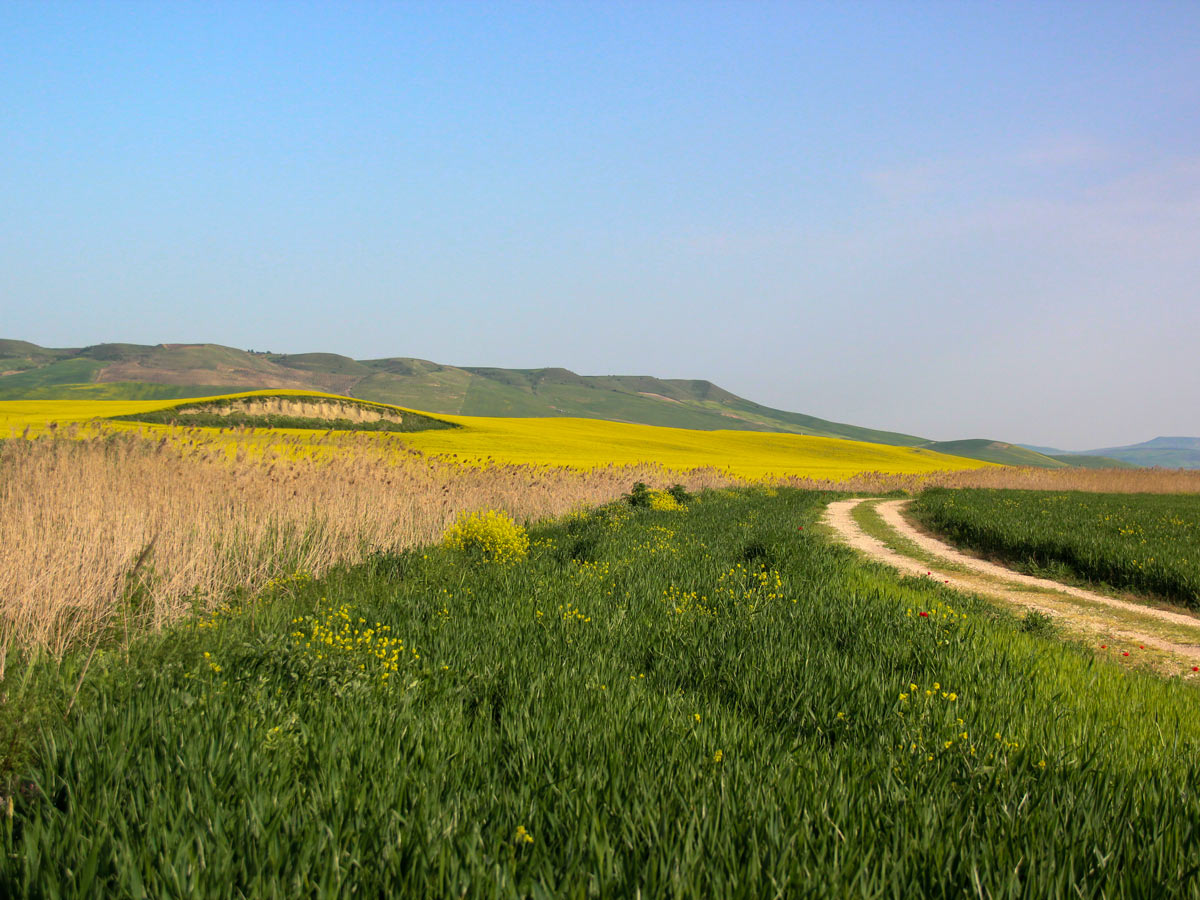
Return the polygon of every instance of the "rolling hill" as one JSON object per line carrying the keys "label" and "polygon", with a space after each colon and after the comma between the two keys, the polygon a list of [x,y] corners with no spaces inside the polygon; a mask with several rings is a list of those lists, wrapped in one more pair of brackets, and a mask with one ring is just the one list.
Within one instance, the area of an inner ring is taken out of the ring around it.
{"label": "rolling hill", "polygon": [[212,396],[250,390],[279,389],[320,391],[437,414],[485,417],[551,417],[597,419],[686,429],[779,432],[917,448],[1003,464],[1060,467],[1074,462],[1003,442],[987,440],[936,442],[914,435],[862,427],[764,406],[736,395],[708,381],[619,375],[583,376],[563,368],[511,369],[446,365],[417,358],[399,357],[359,360],[331,353],[286,354],[237,349],[215,344],[100,344],[82,348],[51,349],[20,340],[0,340],[0,400],[170,400]]}
{"label": "rolling hill", "polygon": [[1026,466],[1036,466],[1046,468],[1068,468],[1071,464],[1039,452],[1016,445],[1003,442],[983,439],[968,439],[964,440],[933,442],[922,445],[927,449],[946,454],[978,459],[1003,465]]}
{"label": "rolling hill", "polygon": [[1138,444],[1081,451],[1065,451],[1053,448],[1031,445],[1020,445],[1027,448],[1067,462],[1071,465],[1085,467],[1097,467],[1105,464],[1128,467],[1200,468],[1200,437],[1161,436]]}
{"label": "rolling hill", "polygon": [[513,369],[450,366],[414,358],[356,360],[330,353],[281,354],[247,351],[212,344],[182,345],[103,344],[79,349],[46,349],[23,341],[0,341],[0,399],[179,399],[269,388],[316,390],[437,413],[478,416],[559,417],[591,418],[703,430],[754,430],[842,438],[901,446],[917,446],[927,442],[916,436],[860,427],[766,407],[737,396],[707,381],[660,379],[648,376],[582,376],[563,368]]}
{"label": "rolling hill", "polygon": [[1110,457],[1139,466],[1160,466],[1170,468],[1200,468],[1200,437],[1170,437],[1162,436],[1137,444],[1127,446],[1106,448],[1086,452]]}

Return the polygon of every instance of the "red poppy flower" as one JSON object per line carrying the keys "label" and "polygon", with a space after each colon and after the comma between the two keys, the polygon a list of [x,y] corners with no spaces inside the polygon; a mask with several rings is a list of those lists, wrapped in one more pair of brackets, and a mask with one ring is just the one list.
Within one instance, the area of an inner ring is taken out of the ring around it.
{"label": "red poppy flower", "polygon": [[1107,645],[1101,645],[1101,649],[1108,649]]}
{"label": "red poppy flower", "polygon": [[1194,672],[1200,672],[1200,666],[1194,666],[1192,670]]}
{"label": "red poppy flower", "polygon": [[921,612],[918,614],[922,617],[928,617],[930,613],[926,612]]}
{"label": "red poppy flower", "polygon": [[1124,651],[1126,652],[1123,652],[1123,656],[1129,657],[1128,656],[1130,655],[1128,651]]}

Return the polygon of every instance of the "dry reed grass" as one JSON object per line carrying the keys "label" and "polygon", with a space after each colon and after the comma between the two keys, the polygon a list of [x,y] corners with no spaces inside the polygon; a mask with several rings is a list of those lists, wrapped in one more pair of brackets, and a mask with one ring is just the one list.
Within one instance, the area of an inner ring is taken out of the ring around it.
{"label": "dry reed grass", "polygon": [[403,548],[435,541],[460,510],[503,509],[519,520],[536,520],[615,499],[637,479],[661,486],[680,481],[692,490],[731,483],[714,470],[675,474],[653,466],[620,466],[588,471],[520,466],[464,467],[410,452],[393,442],[385,452],[367,435],[328,436],[316,455],[300,456],[286,450],[239,447],[231,460],[228,441],[149,441],[130,434],[102,438],[11,440],[0,446],[0,673],[9,648],[40,648],[56,655],[104,636],[125,638],[206,607],[237,589],[257,590],[273,578],[299,571],[317,574],[338,562],[359,560],[372,551]]}
{"label": "dry reed grass", "polygon": [[[300,570],[318,574],[335,563],[356,561],[373,551],[412,547],[435,541],[461,510],[503,509],[519,520],[536,520],[614,499],[639,480],[661,488],[680,481],[691,490],[745,483],[713,468],[677,472],[650,465],[616,465],[590,470],[521,465],[464,466],[407,450],[399,441],[380,442],[369,435],[341,434],[263,445],[246,436],[221,436],[190,429],[155,441],[130,433],[71,440],[57,437],[5,441],[0,446],[0,676],[9,648],[46,650],[55,655],[108,638],[123,639],[212,605],[236,590],[256,591],[272,579]],[[985,468],[928,475],[869,473],[838,481],[791,478],[778,482],[802,488],[860,492],[917,491],[934,485],[1134,492],[1200,492],[1200,471]]]}
{"label": "dry reed grass", "polygon": [[782,479],[778,483],[803,489],[848,491],[858,493],[885,493],[898,490],[916,493],[931,487],[1013,489],[1126,493],[1200,493],[1200,470],[1189,470],[1154,468],[1136,469],[1108,469],[1013,467],[997,466],[967,470],[927,473],[906,473],[869,472],[837,480],[824,480],[793,477]]}

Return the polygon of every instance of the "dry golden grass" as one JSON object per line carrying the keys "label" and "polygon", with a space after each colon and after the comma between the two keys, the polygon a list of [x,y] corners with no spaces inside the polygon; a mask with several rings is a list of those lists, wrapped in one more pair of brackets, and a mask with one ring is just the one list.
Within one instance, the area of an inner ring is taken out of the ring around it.
{"label": "dry golden grass", "polygon": [[503,509],[519,520],[534,520],[614,499],[638,480],[663,486],[679,481],[694,489],[731,483],[713,471],[674,473],[653,466],[625,466],[587,471],[525,466],[464,467],[406,451],[398,443],[382,444],[371,435],[339,434],[316,441],[324,453],[302,456],[283,448],[241,447],[231,455],[228,436],[210,440],[195,430],[190,439],[149,441],[128,433],[104,438],[11,440],[0,446],[0,675],[9,647],[38,647],[56,654],[104,636],[127,636],[162,625],[239,589],[255,590],[279,575],[300,571],[319,573],[336,562],[358,560],[371,552],[434,542],[461,510]]}
{"label": "dry golden grass", "polygon": [[[460,511],[503,509],[519,520],[534,520],[614,499],[639,480],[661,488],[680,481],[690,489],[749,483],[714,468],[674,471],[655,465],[613,465],[585,470],[533,465],[463,465],[408,450],[401,441],[372,435],[337,433],[317,437],[191,429],[141,435],[129,432],[71,439],[69,427],[54,436],[0,443],[0,674],[9,648],[40,648],[55,654],[105,638],[124,638],[212,605],[236,590],[255,591],[272,579],[296,571],[319,573],[335,563],[356,561],[373,551],[417,546],[435,541]],[[1159,470],[1021,469],[990,467],[964,471],[923,474],[866,473],[839,480],[778,479],[774,482],[804,488],[876,493],[899,489],[914,492],[933,485],[1142,492],[1200,492],[1200,473]]]}
{"label": "dry golden grass", "polygon": [[806,489],[847,491],[861,493],[885,493],[897,490],[915,493],[930,487],[1049,490],[1123,493],[1200,493],[1200,470],[1188,470],[1153,468],[1139,469],[1106,469],[1017,467],[997,466],[977,469],[928,473],[899,473],[871,472],[836,480],[823,480],[794,477],[779,480],[779,483]]}

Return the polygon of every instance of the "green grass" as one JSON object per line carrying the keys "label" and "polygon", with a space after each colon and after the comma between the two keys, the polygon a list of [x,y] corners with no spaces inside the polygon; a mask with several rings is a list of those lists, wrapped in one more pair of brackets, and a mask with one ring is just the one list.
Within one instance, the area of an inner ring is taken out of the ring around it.
{"label": "green grass", "polygon": [[329,353],[308,353],[304,354],[282,354],[269,356],[270,361],[292,369],[330,374],[365,376],[372,374],[373,370],[367,365],[347,357]]}
{"label": "green grass", "polygon": [[[923,580],[900,580],[813,533],[829,495],[757,491],[704,495],[683,513],[613,508],[536,530],[529,559],[502,567],[443,549],[381,556],[313,582],[301,579],[120,652],[98,653],[72,714],[61,715],[82,663],[74,659],[46,678],[59,691],[14,792],[14,814],[0,829],[0,896],[704,896],[1005,897],[1196,896],[1200,831],[1200,729],[1192,686],[1121,670]],[[312,640],[314,625],[328,621],[404,642],[393,676],[370,652]]]}
{"label": "green grass", "polygon": [[[381,371],[357,382],[350,391],[351,396],[368,398],[374,401],[439,413],[457,414],[461,412],[464,398],[472,377],[465,371],[451,367],[432,367],[409,373],[408,367],[396,366],[400,372]],[[380,361],[379,365],[385,365],[392,361]]]}
{"label": "green grass", "polygon": [[1075,493],[970,489],[956,490],[935,489],[921,493],[910,509],[923,524],[957,543],[1029,569],[1069,576],[1099,585],[1151,594],[1194,609],[1200,609],[1200,496]]}
{"label": "green grass", "polygon": [[0,400],[79,400],[83,401],[98,400],[110,401],[187,399],[239,392],[245,389],[237,386],[156,384],[140,382],[113,382],[49,385],[38,387],[24,387],[5,390],[6,379],[0,379]]}
{"label": "green grass", "polygon": [[1138,468],[1137,464],[1110,457],[1084,454],[1049,454],[1050,458],[1057,460],[1073,467],[1098,469],[1123,468],[1127,469]]}
{"label": "green grass", "polygon": [[9,399],[40,399],[36,394],[61,390],[62,386],[90,382],[104,365],[99,362],[89,359],[76,358],[57,361],[41,367],[11,375],[0,377],[0,400]]}
{"label": "green grass", "polygon": [[933,442],[921,445],[927,449],[947,454],[966,457],[1004,465],[1041,467],[1046,468],[1062,468],[1070,465],[1059,459],[1017,445],[983,439],[962,440]]}
{"label": "green grass", "polygon": [[941,558],[929,553],[912,541],[900,534],[883,520],[877,509],[879,503],[867,501],[855,506],[851,512],[851,517],[864,533],[876,539],[895,552],[919,561],[945,572],[965,573],[969,571],[965,566]]}

